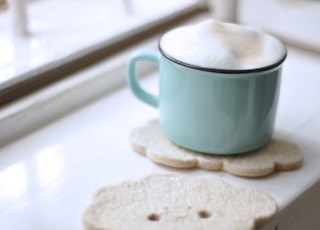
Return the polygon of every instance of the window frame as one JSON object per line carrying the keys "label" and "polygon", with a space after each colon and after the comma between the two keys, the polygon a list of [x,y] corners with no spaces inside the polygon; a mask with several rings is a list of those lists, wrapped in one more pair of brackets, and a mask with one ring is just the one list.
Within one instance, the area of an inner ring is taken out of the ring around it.
{"label": "window frame", "polygon": [[106,40],[94,45],[88,49],[81,50],[77,55],[73,55],[65,59],[60,60],[38,68],[16,77],[6,82],[0,86],[0,107],[4,106],[45,87],[62,80],[80,71],[106,59],[110,59],[115,55],[131,47],[140,42],[165,31],[177,25],[191,17],[209,11],[203,1],[199,1],[170,15],[153,21],[148,22],[143,26],[138,28],[134,28],[119,36],[114,39]]}

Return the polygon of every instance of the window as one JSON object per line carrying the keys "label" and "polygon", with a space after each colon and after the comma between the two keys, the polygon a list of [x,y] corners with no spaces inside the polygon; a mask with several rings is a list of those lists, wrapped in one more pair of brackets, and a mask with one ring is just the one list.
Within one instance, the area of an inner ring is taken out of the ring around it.
{"label": "window", "polygon": [[[195,0],[171,0],[169,5],[167,1],[157,0],[113,0],[107,1],[101,0],[0,0],[0,104],[5,103],[28,92],[55,81],[75,70],[89,65],[105,57],[130,44],[135,40],[143,38],[160,26],[171,24],[170,20],[190,14],[203,9],[203,1]],[[26,16],[21,18],[23,11],[20,4],[26,2]],[[21,25],[27,33],[21,33]]]}

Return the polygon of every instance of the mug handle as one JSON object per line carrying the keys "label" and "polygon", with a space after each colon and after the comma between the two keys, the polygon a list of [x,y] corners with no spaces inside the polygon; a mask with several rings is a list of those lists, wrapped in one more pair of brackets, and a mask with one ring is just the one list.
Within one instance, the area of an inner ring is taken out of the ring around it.
{"label": "mug handle", "polygon": [[148,61],[156,64],[159,65],[161,54],[160,56],[160,52],[156,51],[148,50],[140,50],[142,51],[137,51],[131,55],[127,63],[126,76],[128,84],[131,90],[136,97],[147,104],[152,106],[154,107],[158,107],[159,103],[159,97],[150,93],[146,92],[141,86],[139,83],[137,74],[136,67],[137,62],[142,61]]}

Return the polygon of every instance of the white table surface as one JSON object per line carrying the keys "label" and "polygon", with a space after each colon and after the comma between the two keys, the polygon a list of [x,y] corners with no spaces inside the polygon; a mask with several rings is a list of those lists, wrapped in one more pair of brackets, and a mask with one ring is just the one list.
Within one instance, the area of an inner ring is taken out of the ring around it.
{"label": "white table surface", "polygon": [[[132,128],[145,123],[148,119],[157,117],[157,110],[146,105],[134,98],[127,88],[122,89],[64,117],[0,149],[0,229],[10,230],[31,229],[83,229],[81,215],[84,209],[90,202],[92,196],[97,189],[103,186],[114,184],[127,180],[134,180],[153,173],[159,173],[178,172],[197,177],[216,178],[223,180],[237,187],[253,187],[264,191],[274,197],[279,206],[279,213],[276,219],[276,223],[270,223],[269,229],[287,229],[288,219],[280,218],[300,196],[308,193],[309,188],[320,181],[320,76],[320,56],[291,48],[284,67],[281,91],[275,131],[275,136],[289,140],[299,145],[304,151],[304,163],[302,167],[296,170],[287,172],[278,172],[270,176],[258,179],[249,179],[236,177],[222,172],[210,172],[202,170],[176,170],[155,164],[132,150],[128,142],[128,133]],[[156,74],[142,83],[150,90],[157,90],[157,79]],[[319,203],[320,196],[313,196],[308,198]],[[307,215],[308,207],[304,207],[302,215]],[[314,223],[310,227],[304,229],[318,229]],[[296,215],[295,220],[299,220],[300,216]],[[312,213],[319,217],[319,213]]]}

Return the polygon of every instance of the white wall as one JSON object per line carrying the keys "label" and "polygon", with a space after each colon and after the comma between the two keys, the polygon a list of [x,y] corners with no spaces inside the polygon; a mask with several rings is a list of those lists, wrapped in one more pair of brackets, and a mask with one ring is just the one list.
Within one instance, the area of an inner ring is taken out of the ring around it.
{"label": "white wall", "polygon": [[260,27],[265,30],[274,34],[284,41],[310,50],[320,52],[320,1],[302,0],[266,0],[268,1],[260,0],[239,0],[237,3],[237,20],[239,23],[251,25]]}

